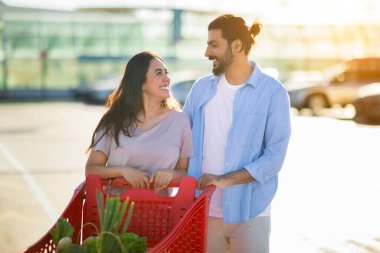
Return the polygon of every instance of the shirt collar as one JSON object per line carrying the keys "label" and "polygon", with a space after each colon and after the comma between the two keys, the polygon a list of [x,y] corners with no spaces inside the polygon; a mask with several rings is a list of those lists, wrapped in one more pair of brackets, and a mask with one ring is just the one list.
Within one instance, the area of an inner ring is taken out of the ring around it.
{"label": "shirt collar", "polygon": [[260,77],[262,73],[260,67],[254,61],[250,61],[250,64],[253,68],[253,70],[251,74],[247,80],[246,83],[255,87],[258,85],[260,78]]}
{"label": "shirt collar", "polygon": [[[253,61],[249,61],[250,64],[253,68],[253,70],[251,74],[248,79],[247,78],[246,84],[253,85],[251,86],[256,87],[258,84],[260,79],[260,75],[262,74],[261,70],[257,63],[256,63]],[[215,82],[213,83],[217,83],[217,79],[218,81],[220,78],[220,76],[216,76],[214,74],[212,78],[211,79]]]}

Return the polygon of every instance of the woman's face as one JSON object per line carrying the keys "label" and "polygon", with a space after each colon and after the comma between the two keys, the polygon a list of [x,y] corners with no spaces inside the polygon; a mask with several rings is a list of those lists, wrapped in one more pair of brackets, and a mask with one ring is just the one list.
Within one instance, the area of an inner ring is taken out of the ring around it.
{"label": "woman's face", "polygon": [[166,67],[162,61],[156,58],[151,60],[150,65],[147,72],[146,81],[142,87],[144,99],[156,99],[160,101],[164,100],[170,97],[169,89],[170,79],[168,75],[168,71]]}

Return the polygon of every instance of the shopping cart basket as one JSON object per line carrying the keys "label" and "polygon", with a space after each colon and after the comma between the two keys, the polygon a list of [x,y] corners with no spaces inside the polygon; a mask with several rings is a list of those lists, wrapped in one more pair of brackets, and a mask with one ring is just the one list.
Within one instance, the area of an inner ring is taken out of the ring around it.
{"label": "shopping cart basket", "polygon": [[[95,232],[89,225],[82,229],[84,224],[92,223],[99,227],[99,221],[95,195],[95,190],[99,189],[105,196],[109,189],[118,189],[123,188],[124,190],[120,197],[122,202],[128,196],[131,201],[135,202],[133,214],[129,224],[127,232],[132,232],[147,238],[148,253],[171,252],[169,253],[184,252],[189,252],[193,253],[206,251],[207,229],[207,222],[209,201],[215,188],[214,186],[209,186],[195,199],[196,180],[191,177],[183,177],[180,182],[173,182],[168,186],[173,187],[178,187],[178,191],[176,195],[172,197],[165,197],[157,195],[153,190],[145,189],[132,189],[126,187],[127,183],[124,179],[116,179],[110,184],[108,180],[101,180],[97,175],[89,175],[75,190],[72,199],[62,214],[61,217],[66,219],[74,228],[73,243],[79,243]],[[55,252],[55,246],[52,240],[51,233],[55,225],[38,241],[23,252],[26,253],[46,253]]]}

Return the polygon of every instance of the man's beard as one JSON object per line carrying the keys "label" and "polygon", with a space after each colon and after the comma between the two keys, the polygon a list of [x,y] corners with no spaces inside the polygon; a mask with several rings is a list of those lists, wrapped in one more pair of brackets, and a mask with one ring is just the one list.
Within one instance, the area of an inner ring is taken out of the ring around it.
{"label": "man's beard", "polygon": [[231,65],[233,61],[233,57],[232,50],[230,46],[229,45],[223,57],[222,58],[218,58],[214,56],[210,56],[208,60],[212,60],[216,59],[218,63],[215,67],[213,67],[212,71],[214,75],[218,76],[225,72],[227,68]]}

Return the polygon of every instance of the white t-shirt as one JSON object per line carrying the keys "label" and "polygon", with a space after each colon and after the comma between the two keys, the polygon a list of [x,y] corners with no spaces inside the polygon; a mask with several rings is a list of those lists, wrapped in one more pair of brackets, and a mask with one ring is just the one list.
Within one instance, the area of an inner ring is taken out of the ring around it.
{"label": "white t-shirt", "polygon": [[[244,86],[246,84],[234,85],[229,84],[223,73],[217,85],[217,91],[213,98],[209,100],[205,107],[205,119],[204,142],[203,150],[202,171],[204,173],[208,173],[218,175],[224,174],[224,166],[226,146],[227,140],[233,117],[233,107],[236,91]],[[223,217],[223,189],[217,188],[211,199],[209,210],[209,215],[215,217]],[[258,216],[270,216],[270,207],[266,207],[268,208]]]}

